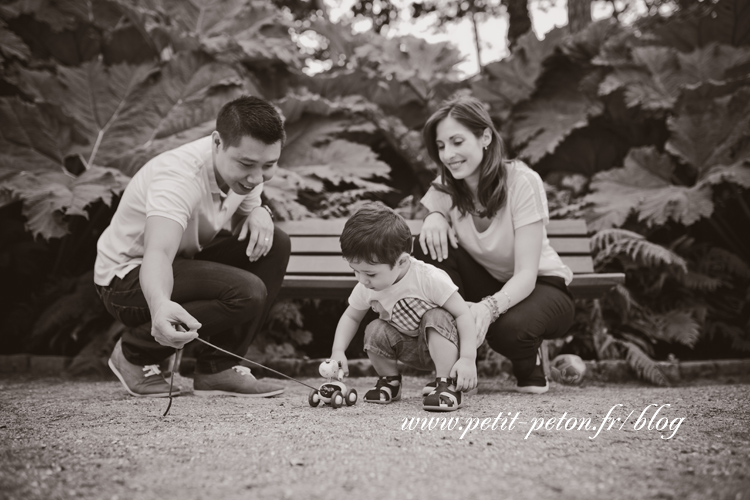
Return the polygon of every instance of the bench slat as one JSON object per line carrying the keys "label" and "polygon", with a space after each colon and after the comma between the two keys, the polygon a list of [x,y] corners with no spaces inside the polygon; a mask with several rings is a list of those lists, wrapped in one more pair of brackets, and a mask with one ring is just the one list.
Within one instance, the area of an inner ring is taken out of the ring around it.
{"label": "bench slat", "polygon": [[[287,269],[287,274],[292,275],[353,275],[353,272],[346,261],[341,256],[333,255],[291,255]],[[587,256],[567,256],[563,258],[563,262],[570,267],[574,274],[593,273],[593,262],[591,257]]]}
{"label": "bench slat", "polygon": [[[356,279],[352,276],[303,276],[287,275],[281,290],[281,297],[346,298],[356,283]],[[575,275],[569,289],[578,298],[597,298],[617,284],[624,284],[624,275],[620,273],[613,273],[609,274],[581,274]]]}
{"label": "bench slat", "polygon": [[[293,236],[291,239],[291,250],[292,254],[306,254],[310,255],[319,254],[340,254],[339,236]],[[560,237],[549,238],[552,246],[561,256],[571,254],[576,255],[587,255],[591,252],[588,238]]]}
{"label": "bench slat", "polygon": [[[305,219],[307,220],[289,221],[280,221],[276,225],[288,234],[298,236],[339,236],[343,230],[346,219]],[[587,236],[587,230],[585,220],[575,219],[570,220],[554,220],[550,221],[547,227],[548,236]],[[421,220],[407,220],[407,223],[412,231],[412,234],[418,234],[420,230],[422,222]]]}

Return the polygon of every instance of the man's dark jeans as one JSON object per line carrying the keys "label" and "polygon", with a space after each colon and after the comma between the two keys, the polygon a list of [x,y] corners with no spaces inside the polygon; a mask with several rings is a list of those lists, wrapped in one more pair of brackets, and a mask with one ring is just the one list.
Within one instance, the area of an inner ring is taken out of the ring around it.
{"label": "man's dark jeans", "polygon": [[[518,380],[525,380],[535,368],[537,350],[544,339],[550,339],[564,336],[574,321],[575,307],[572,297],[561,277],[539,276],[534,289],[528,297],[516,305],[489,326],[486,339],[490,347],[512,361],[514,374]],[[468,302],[478,302],[487,296],[496,293],[506,284],[495,279],[461,247],[457,249],[450,247],[448,258],[439,262],[424,254],[417,239],[414,246],[414,257],[446,271],[458,288],[462,297]]]}
{"label": "man's dark jeans", "polygon": [[[230,352],[243,356],[280,290],[290,255],[290,242],[287,234],[276,228],[272,247],[268,254],[254,262],[250,262],[246,254],[247,241],[239,241],[228,232],[222,232],[193,259],[176,258],[173,264],[174,285],[171,299],[182,306],[203,325],[199,331],[200,337]],[[175,349],[158,344],[151,334],[151,316],[139,281],[140,265],[121,279],[116,277],[107,287],[96,286],[100,296],[109,312],[128,327],[123,335],[122,345],[125,358],[132,363],[140,365],[156,364],[173,353]],[[200,343],[196,350],[196,373],[218,373],[239,363],[230,356]],[[250,321],[249,329],[235,328]]]}

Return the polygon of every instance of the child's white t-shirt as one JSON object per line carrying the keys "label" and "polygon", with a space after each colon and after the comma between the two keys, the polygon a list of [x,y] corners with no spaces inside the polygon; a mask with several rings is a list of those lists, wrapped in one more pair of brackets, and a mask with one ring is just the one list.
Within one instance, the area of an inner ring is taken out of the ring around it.
{"label": "child's white t-shirt", "polygon": [[507,282],[514,274],[515,230],[521,227],[542,220],[544,227],[543,240],[538,272],[538,276],[558,276],[564,278],[567,286],[572,280],[573,274],[550,245],[546,230],[549,219],[548,205],[543,183],[539,175],[522,162],[517,160],[506,163],[507,171],[507,197],[505,206],[496,213],[488,228],[482,232],[477,231],[471,215],[461,216],[457,207],[452,207],[450,195],[431,187],[420,202],[430,211],[439,211],[447,216],[457,235],[459,244],[464,249],[498,281]]}
{"label": "child's white t-shirt", "polygon": [[180,224],[184,230],[177,255],[186,258],[191,258],[215,238],[219,231],[225,227],[235,213],[248,214],[253,208],[261,205],[262,183],[246,195],[239,195],[230,190],[225,195],[218,186],[214,170],[211,148],[212,136],[207,136],[156,156],[142,167],[129,182],[110,225],[101,235],[97,244],[97,255],[94,280],[97,285],[107,286],[115,276],[122,278],[142,262],[144,250],[144,235],[146,218],[152,216],[166,217]]}
{"label": "child's white t-shirt", "polygon": [[385,289],[378,291],[369,289],[360,283],[356,285],[351,294],[348,301],[353,308],[359,310],[364,310],[371,308],[379,314],[380,319],[388,322],[401,332],[416,337],[421,319],[425,312],[443,305],[458,288],[452,281],[447,273],[431,265],[410,257],[410,268],[402,279]]}

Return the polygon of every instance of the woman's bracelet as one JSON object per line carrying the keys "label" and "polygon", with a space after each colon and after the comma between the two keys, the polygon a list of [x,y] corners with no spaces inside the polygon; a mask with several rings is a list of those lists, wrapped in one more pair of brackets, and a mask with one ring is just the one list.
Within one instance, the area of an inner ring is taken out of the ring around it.
{"label": "woman's bracelet", "polygon": [[443,218],[447,220],[446,216],[440,211],[430,211],[423,219],[423,221],[431,215],[436,213],[441,215]]}
{"label": "woman's bracelet", "polygon": [[500,314],[499,307],[496,299],[492,294],[483,298],[481,301],[487,304],[490,310],[491,314],[491,321],[493,322],[499,318]]}
{"label": "woman's bracelet", "polygon": [[273,221],[274,218],[273,213],[270,207],[266,205],[259,205],[250,210],[252,211],[258,208],[262,208],[265,209],[270,216]]}
{"label": "woman's bracelet", "polygon": [[490,309],[492,318],[492,322],[496,321],[500,315],[505,314],[509,310],[511,303],[511,299],[509,295],[503,290],[499,291],[505,296],[507,300],[506,307],[501,311],[497,300],[494,295],[490,295],[483,298],[482,301],[487,303]]}
{"label": "woman's bracelet", "polygon": [[506,298],[507,299],[507,303],[505,309],[499,314],[505,314],[509,309],[511,305],[512,301],[510,296],[504,290],[500,290],[500,294],[501,292]]}

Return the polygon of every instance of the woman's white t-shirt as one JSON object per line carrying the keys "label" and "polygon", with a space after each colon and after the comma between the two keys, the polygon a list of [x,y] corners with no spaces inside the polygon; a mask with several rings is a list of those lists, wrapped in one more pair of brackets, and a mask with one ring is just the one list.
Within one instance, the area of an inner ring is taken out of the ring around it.
{"label": "woman's white t-shirt", "polygon": [[507,197],[505,206],[496,213],[487,229],[482,232],[477,231],[471,215],[461,216],[457,207],[452,207],[451,196],[431,187],[421,200],[422,204],[430,211],[439,211],[447,216],[457,235],[460,246],[464,249],[496,279],[506,283],[514,274],[515,230],[521,227],[542,220],[544,227],[543,240],[538,275],[563,277],[567,286],[572,280],[573,274],[569,267],[565,265],[550,244],[547,236],[546,227],[549,221],[549,215],[546,194],[540,176],[522,162],[517,160],[506,163],[507,177]]}

